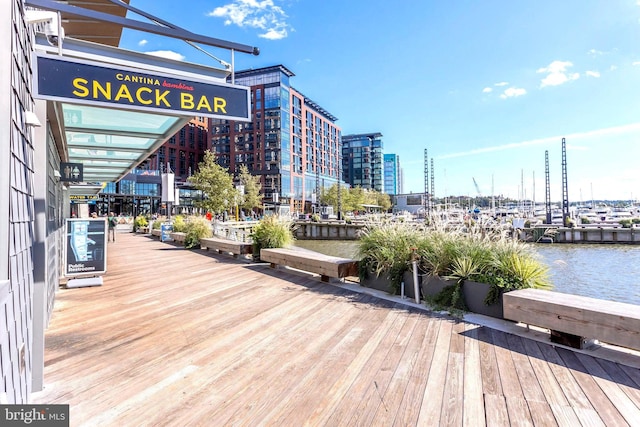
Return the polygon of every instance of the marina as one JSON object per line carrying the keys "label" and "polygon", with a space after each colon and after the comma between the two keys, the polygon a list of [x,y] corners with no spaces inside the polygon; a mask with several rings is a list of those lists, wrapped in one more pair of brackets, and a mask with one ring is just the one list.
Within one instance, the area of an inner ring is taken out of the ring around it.
{"label": "marina", "polygon": [[534,330],[506,330],[501,323],[486,325],[458,320],[373,294],[357,292],[346,284],[325,284],[316,277],[247,262],[201,250],[188,250],[141,235],[121,233],[110,254],[103,286],[59,291],[45,339],[45,390],[34,394],[33,403],[70,404],[71,425],[281,425],[379,425],[390,426],[459,424],[471,425],[635,425],[640,417],[640,362],[636,355],[609,350],[573,350],[546,343]]}

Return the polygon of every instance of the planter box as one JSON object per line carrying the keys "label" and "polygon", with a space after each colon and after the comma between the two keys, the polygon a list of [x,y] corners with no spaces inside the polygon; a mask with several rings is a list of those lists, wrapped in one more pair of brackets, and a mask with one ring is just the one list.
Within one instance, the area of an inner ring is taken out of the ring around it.
{"label": "planter box", "polygon": [[185,239],[186,237],[186,233],[180,232],[171,232],[169,234],[171,238],[175,242],[184,244]]}
{"label": "planter box", "polygon": [[484,302],[490,290],[491,285],[484,283],[469,281],[465,281],[462,287],[462,292],[465,303],[467,307],[471,312],[501,319],[503,318],[503,311],[502,294],[497,303],[490,305],[486,305]]}
{"label": "planter box", "polygon": [[433,297],[441,292],[445,288],[448,286],[451,286],[455,284],[454,280],[445,279],[441,277],[437,276],[432,276],[431,275],[423,277],[421,284],[422,295],[426,297]]}
{"label": "planter box", "polygon": [[365,278],[361,280],[360,285],[366,287],[383,291],[388,293],[392,293],[391,282],[387,272],[383,272],[378,276],[375,272],[371,271],[367,271],[367,274]]}
{"label": "planter box", "polygon": [[[378,277],[374,271],[369,271],[366,278],[360,282],[361,286],[367,287],[384,291],[391,294],[394,294],[394,290],[389,277],[388,272],[382,272]],[[403,274],[403,281],[405,285],[405,296],[408,298],[415,299],[413,275],[412,271],[408,271]],[[397,289],[396,295],[401,295],[401,289]],[[420,285],[420,275],[418,278]]]}
{"label": "planter box", "polygon": [[152,236],[159,237],[161,236],[161,230],[159,229],[152,229],[151,232]]}

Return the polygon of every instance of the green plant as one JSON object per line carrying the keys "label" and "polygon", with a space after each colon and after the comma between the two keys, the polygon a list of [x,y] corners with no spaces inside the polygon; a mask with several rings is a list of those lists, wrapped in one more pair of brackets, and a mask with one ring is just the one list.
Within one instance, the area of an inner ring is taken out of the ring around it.
{"label": "green plant", "polygon": [[173,226],[172,231],[175,232],[186,232],[187,227],[187,223],[182,215],[176,215],[173,219],[172,224]]}
{"label": "green plant", "polygon": [[159,219],[158,219],[153,222],[152,227],[153,230],[160,230],[162,225],[163,221]]}
{"label": "green plant", "polygon": [[362,234],[359,242],[358,253],[360,260],[360,277],[362,282],[371,273],[377,276],[381,274],[388,274],[391,284],[391,291],[396,292],[400,287],[403,275],[410,267],[414,251],[419,241],[418,236],[414,229],[404,224],[398,223],[387,223],[382,225],[365,229]]}
{"label": "green plant", "polygon": [[320,218],[321,219],[319,214],[313,214],[311,217],[311,221],[314,222],[320,222]]}
{"label": "green plant", "polygon": [[626,218],[618,221],[620,225],[624,228],[631,228],[632,223],[632,219],[628,219]]}
{"label": "green plant", "polygon": [[200,245],[200,239],[205,238],[212,237],[212,230],[209,222],[206,218],[198,217],[192,217],[186,224],[185,230],[186,234],[185,239],[185,248],[189,249]]}
{"label": "green plant", "polygon": [[280,248],[289,246],[294,242],[293,227],[293,222],[289,219],[275,215],[269,215],[260,220],[253,228],[251,235],[253,246],[253,253],[259,258],[260,249],[273,248]]}
{"label": "green plant", "polygon": [[148,225],[148,220],[145,216],[141,215],[138,215],[134,220],[133,228],[136,232],[139,228],[143,227],[147,227]]}

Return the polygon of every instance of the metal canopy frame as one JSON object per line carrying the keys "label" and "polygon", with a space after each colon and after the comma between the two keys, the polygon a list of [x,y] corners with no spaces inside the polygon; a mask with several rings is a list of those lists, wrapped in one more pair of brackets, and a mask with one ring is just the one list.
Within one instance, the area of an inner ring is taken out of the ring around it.
{"label": "metal canopy frame", "polygon": [[122,2],[110,0],[111,2],[141,15],[165,26],[157,25],[104,13],[50,0],[25,0],[24,3],[27,6],[45,10],[60,12],[79,17],[120,25],[124,27],[150,33],[220,48],[256,55],[260,52],[258,47],[251,46],[196,34],[173,25],[169,24],[164,21],[138,9],[132,7]]}

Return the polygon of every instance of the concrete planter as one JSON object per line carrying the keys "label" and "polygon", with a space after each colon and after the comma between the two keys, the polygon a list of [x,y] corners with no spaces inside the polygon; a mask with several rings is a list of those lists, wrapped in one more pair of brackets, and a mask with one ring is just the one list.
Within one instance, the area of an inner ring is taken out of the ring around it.
{"label": "concrete planter", "polygon": [[497,303],[490,305],[486,305],[484,302],[491,288],[490,284],[471,281],[465,281],[462,287],[462,294],[467,307],[471,312],[501,319],[503,318],[503,309],[502,296],[501,294]]}
{"label": "concrete planter", "polygon": [[[361,286],[367,287],[384,291],[391,294],[395,294],[388,272],[382,272],[378,277],[374,271],[368,271],[365,279],[361,281]],[[415,291],[412,271],[406,271],[403,275],[402,281],[405,283],[405,296],[408,298],[415,299]],[[401,294],[401,289],[398,289],[395,293],[397,295]],[[420,284],[420,277],[418,277],[419,282]]]}
{"label": "concrete planter", "polygon": [[421,284],[421,288],[423,296],[428,297],[433,297],[443,291],[447,286],[451,286],[455,284],[454,280],[445,279],[441,277],[437,276],[432,276],[431,275],[423,277]]}
{"label": "concrete planter", "polygon": [[184,246],[184,242],[186,237],[186,233],[182,232],[171,232],[169,234],[171,238],[174,242],[183,244]]}
{"label": "concrete planter", "polygon": [[360,281],[360,285],[366,287],[383,291],[389,293],[393,293],[393,290],[391,286],[391,282],[387,272],[383,272],[378,275],[372,270],[367,270],[366,277]]}

